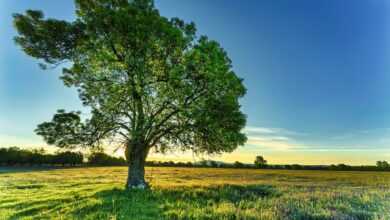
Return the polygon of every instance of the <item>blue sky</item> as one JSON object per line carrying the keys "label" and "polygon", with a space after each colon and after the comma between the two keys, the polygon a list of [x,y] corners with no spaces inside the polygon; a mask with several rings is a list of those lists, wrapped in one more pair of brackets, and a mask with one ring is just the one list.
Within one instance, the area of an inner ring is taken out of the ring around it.
{"label": "blue sky", "polygon": [[[251,162],[256,154],[262,154],[272,163],[330,163],[373,164],[377,160],[390,160],[390,13],[390,2],[383,0],[372,1],[368,0],[322,0],[318,1],[306,0],[287,1],[283,0],[246,1],[220,0],[157,0],[156,4],[162,15],[170,17],[174,16],[196,23],[200,34],[204,34],[221,43],[231,57],[236,73],[243,78],[248,90],[246,97],[242,100],[243,110],[248,115],[248,125],[246,129],[249,139],[247,145],[230,154],[216,158],[231,161],[238,160]],[[42,71],[38,66],[38,61],[26,56],[12,41],[15,31],[12,26],[12,13],[21,12],[29,8],[43,10],[46,16],[70,20],[74,18],[73,1],[67,0],[1,0],[0,8],[0,146],[18,145],[29,146],[44,146],[44,142],[32,132],[37,124],[50,119],[56,109],[78,110],[82,108],[75,91],[64,87],[58,78],[60,69]],[[179,154],[165,156],[172,159],[181,159],[192,156]]]}

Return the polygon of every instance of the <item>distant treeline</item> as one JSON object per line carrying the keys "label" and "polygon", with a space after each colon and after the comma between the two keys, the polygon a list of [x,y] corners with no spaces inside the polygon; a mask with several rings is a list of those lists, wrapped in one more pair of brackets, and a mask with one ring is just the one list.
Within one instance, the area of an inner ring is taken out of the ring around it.
{"label": "distant treeline", "polygon": [[203,167],[208,168],[206,167],[221,168],[236,168],[259,169],[276,169],[299,170],[324,170],[347,171],[390,171],[390,165],[385,161],[378,161],[376,166],[371,165],[353,166],[348,165],[344,164],[332,165],[301,165],[297,164],[285,165],[263,165],[260,167],[254,164],[250,164],[242,163],[237,161],[234,163],[225,163],[213,161],[203,161],[195,163],[187,162],[176,162],[170,161],[166,162],[154,161],[147,162],[147,166],[155,166],[178,167]]}
{"label": "distant treeline", "polygon": [[82,164],[84,157],[81,153],[71,152],[59,152],[55,154],[47,154],[42,150],[28,150],[22,149],[15,147],[9,148],[0,148],[0,164],[13,166],[14,165],[69,165],[73,166]]}
{"label": "distant treeline", "polygon": [[[90,165],[95,166],[126,166],[128,164],[124,158],[114,157],[102,152],[94,152],[89,154],[85,157],[82,153],[69,151],[63,152],[58,152],[54,154],[48,154],[43,149],[39,150],[28,150],[15,147],[11,147],[9,148],[0,148],[0,166],[46,166],[86,166]],[[254,164],[248,164],[237,161],[234,163],[228,163],[210,160],[205,160],[197,162],[185,162],[163,161],[147,161],[145,166],[164,167],[202,167],[225,168],[237,168],[260,169],[277,169],[300,170],[326,170],[349,171],[390,171],[390,164],[386,161],[377,161],[376,166],[352,166],[344,164],[332,165],[301,165],[297,164],[287,165],[276,165],[266,164],[266,160],[258,156]]]}
{"label": "distant treeline", "polygon": [[63,152],[58,152],[54,154],[50,154],[46,153],[43,149],[37,150],[31,150],[21,149],[17,147],[12,147],[8,148],[0,148],[0,165],[13,166],[19,165],[23,166],[32,165],[44,166],[42,165],[57,166],[70,166],[93,165],[112,166],[123,165],[127,165],[126,161],[122,158],[114,157],[104,153],[98,152],[92,153],[85,157],[82,153],[78,152],[73,152],[69,151]]}

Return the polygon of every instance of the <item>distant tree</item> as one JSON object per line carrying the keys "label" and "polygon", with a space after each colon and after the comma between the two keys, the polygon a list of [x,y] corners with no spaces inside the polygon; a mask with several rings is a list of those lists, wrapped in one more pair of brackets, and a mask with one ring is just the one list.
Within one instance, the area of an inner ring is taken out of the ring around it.
{"label": "distant tree", "polygon": [[234,163],[234,167],[237,168],[242,168],[246,166],[242,163],[238,161],[235,161]]}
{"label": "distant tree", "polygon": [[337,166],[337,170],[351,170],[352,167],[348,165],[344,164],[338,164]]}
{"label": "distant tree", "polygon": [[8,163],[8,153],[6,148],[0,148],[0,165],[4,165]]}
{"label": "distant tree", "polygon": [[28,153],[28,152],[17,147],[9,147],[7,151],[7,158],[6,163],[10,165],[22,164],[26,164],[28,161],[28,157],[27,159]]}
{"label": "distant tree", "polygon": [[304,168],[302,165],[296,164],[292,164],[291,167],[291,169],[296,170],[300,170]]}
{"label": "distant tree", "polygon": [[389,169],[390,169],[390,164],[386,161],[377,161],[376,164],[378,168],[382,170]]}
{"label": "distant tree", "polygon": [[66,151],[64,152],[59,152],[55,155],[54,156],[52,163],[53,162],[56,164],[66,165],[70,165],[74,166],[75,165],[82,164],[83,162],[83,156],[81,153],[77,152]]}
{"label": "distant tree", "polygon": [[157,161],[146,161],[145,164],[147,166],[152,166],[153,167],[158,165]]}
{"label": "distant tree", "polygon": [[263,168],[267,166],[267,161],[262,157],[264,156],[256,156],[256,158],[254,162],[255,166],[255,167],[262,168]]}
{"label": "distant tree", "polygon": [[166,166],[170,167],[175,166],[175,162],[173,161],[168,161],[164,163],[166,164]]}
{"label": "distant tree", "polygon": [[70,64],[62,72],[61,78],[66,86],[77,87],[82,104],[91,108],[91,118],[83,121],[79,112],[59,110],[50,122],[41,123],[35,131],[49,144],[63,148],[88,147],[101,146],[105,139],[116,140],[125,148],[125,155],[130,164],[126,187],[143,188],[147,186],[144,178],[146,157],[151,149],[163,153],[172,148],[191,150],[197,153],[209,153],[230,152],[246,141],[246,136],[242,132],[246,119],[240,108],[239,100],[246,92],[241,79],[233,72],[231,61],[222,47],[218,43],[203,36],[197,37],[194,23],[187,24],[177,18],[168,19],[160,15],[152,0],[75,0],[76,7],[76,20],[71,22],[53,19],[45,19],[41,11],[27,10],[25,14],[14,14],[14,24],[19,34],[15,39],[16,43],[21,46],[25,53],[43,61],[42,68],[54,67],[66,62]]}
{"label": "distant tree", "polygon": [[43,154],[41,155],[46,154],[46,150],[43,148],[37,148],[39,149],[34,149],[30,150],[33,152],[31,153],[39,154]]}
{"label": "distant tree", "polygon": [[177,167],[184,167],[185,165],[185,163],[181,162],[176,162],[175,165]]}
{"label": "distant tree", "polygon": [[218,167],[219,165],[216,161],[210,160],[209,162],[209,166],[212,167]]}
{"label": "distant tree", "polygon": [[127,163],[125,159],[123,158],[119,158],[111,156],[103,152],[93,152],[88,158],[88,163],[92,165],[109,166],[120,166],[127,165]]}
{"label": "distant tree", "polygon": [[31,164],[37,165],[41,165],[45,162],[44,159],[44,154],[42,154],[38,151],[37,150],[33,150],[31,153],[30,165]]}

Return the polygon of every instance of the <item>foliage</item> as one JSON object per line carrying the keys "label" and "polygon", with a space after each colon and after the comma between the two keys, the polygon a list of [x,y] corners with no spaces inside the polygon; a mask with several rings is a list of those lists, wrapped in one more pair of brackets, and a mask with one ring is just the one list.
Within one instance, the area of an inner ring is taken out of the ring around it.
{"label": "foliage", "polygon": [[377,162],[376,164],[379,169],[386,170],[390,170],[390,164],[386,161],[377,161]]}
{"label": "foliage", "polygon": [[77,88],[82,103],[91,109],[91,118],[83,121],[79,112],[66,112],[60,109],[51,121],[40,124],[36,130],[37,134],[42,135],[47,143],[63,148],[88,147],[102,146],[105,140],[114,140],[126,148],[126,156],[135,174],[142,175],[137,177],[143,179],[142,173],[146,157],[150,149],[161,152],[176,148],[183,150],[191,150],[197,153],[210,153],[231,152],[239,145],[243,145],[247,138],[242,131],[246,121],[245,115],[240,111],[239,99],[247,92],[241,80],[232,69],[232,63],[226,52],[217,42],[210,40],[205,36],[197,36],[195,25],[176,18],[170,19],[161,16],[151,0],[76,0],[76,20],[72,22],[54,19],[45,19],[41,11],[27,10],[25,14],[14,14],[14,23],[19,35],[15,37],[15,42],[22,47],[25,53],[44,62],[41,66],[56,65],[66,62],[71,66],[63,69],[61,78],[66,86]]}
{"label": "foliage", "polygon": [[0,148],[0,165],[60,165],[79,165],[83,164],[83,155],[78,152],[73,152],[67,151],[63,152],[59,152],[55,154],[47,154],[42,150],[31,150],[21,149],[17,147],[12,147],[8,148]]}
{"label": "foliage", "polygon": [[126,177],[127,171],[125,167],[60,169],[35,172],[27,170],[16,173],[9,171],[0,175],[0,219],[84,219],[88,220],[111,219],[211,219],[352,219],[390,219],[390,172],[363,172],[301,171],[253,169],[171,168],[147,168],[146,177],[151,184],[153,190],[139,191],[140,190],[125,191],[122,183]]}
{"label": "foliage", "polygon": [[254,162],[255,167],[262,168],[266,167],[267,163],[267,161],[262,157],[264,156],[256,156],[256,158]]}
{"label": "foliage", "polygon": [[88,164],[92,165],[111,166],[126,165],[128,164],[124,158],[119,158],[111,156],[102,152],[95,152],[88,156]]}
{"label": "foliage", "polygon": [[73,152],[67,151],[65,152],[60,152],[54,155],[53,158],[53,163],[65,165],[66,164],[75,165],[79,164],[79,165],[83,163],[83,154],[82,154],[79,152]]}
{"label": "foliage", "polygon": [[236,168],[244,168],[245,166],[246,165],[238,161],[235,161],[233,166]]}

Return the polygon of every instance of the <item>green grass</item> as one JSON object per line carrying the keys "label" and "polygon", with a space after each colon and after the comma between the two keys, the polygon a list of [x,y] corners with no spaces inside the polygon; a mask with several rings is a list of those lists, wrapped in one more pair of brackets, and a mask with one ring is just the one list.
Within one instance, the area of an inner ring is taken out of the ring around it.
{"label": "green grass", "polygon": [[125,191],[124,186],[127,170],[124,166],[110,168],[86,168],[43,170],[3,170],[0,174],[0,219],[153,219],[313,219],[390,219],[390,173],[382,172],[289,171],[285,170],[216,169],[200,168],[147,168],[147,178],[153,187],[149,191]]}

